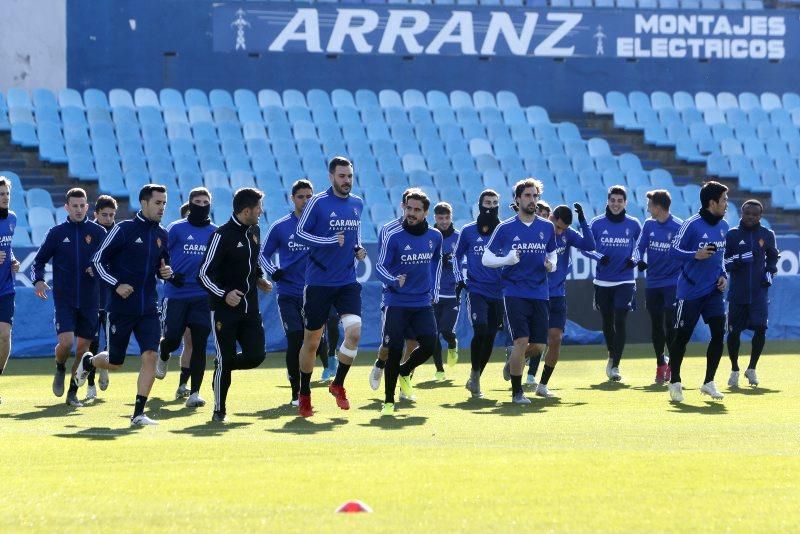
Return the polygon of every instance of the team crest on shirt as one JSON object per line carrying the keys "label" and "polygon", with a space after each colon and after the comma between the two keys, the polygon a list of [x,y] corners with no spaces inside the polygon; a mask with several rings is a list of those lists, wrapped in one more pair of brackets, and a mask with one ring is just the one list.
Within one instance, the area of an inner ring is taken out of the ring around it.
{"label": "team crest on shirt", "polygon": [[540,240],[543,240],[544,237],[543,232],[539,232],[539,236]]}
{"label": "team crest on shirt", "polygon": [[222,327],[222,323],[221,321],[217,321],[215,327],[218,332],[221,331]]}
{"label": "team crest on shirt", "polygon": [[758,242],[760,247],[763,248],[764,248],[765,242],[763,238],[760,238]]}
{"label": "team crest on shirt", "polygon": [[156,244],[158,248],[161,248],[162,244],[160,237],[157,237],[156,240]]}
{"label": "team crest on shirt", "polygon": [[84,238],[87,245],[91,244],[92,240],[92,236],[88,234],[84,237]]}
{"label": "team crest on shirt", "polygon": [[390,341],[390,338],[387,334],[384,339],[384,344],[387,345],[388,345]]}
{"label": "team crest on shirt", "polygon": [[255,233],[251,235],[252,240],[257,246],[259,243],[258,238]]}
{"label": "team crest on shirt", "polygon": [[116,329],[115,325],[111,325],[110,330],[112,334],[116,334]]}
{"label": "team crest on shirt", "polygon": [[670,240],[672,240],[672,233],[668,233],[667,235],[667,239]]}
{"label": "team crest on shirt", "polygon": [[429,249],[432,250],[433,248],[433,244],[432,240],[429,240]]}
{"label": "team crest on shirt", "polygon": [[630,230],[626,228],[625,231],[625,235],[628,236],[629,236],[630,232]]}

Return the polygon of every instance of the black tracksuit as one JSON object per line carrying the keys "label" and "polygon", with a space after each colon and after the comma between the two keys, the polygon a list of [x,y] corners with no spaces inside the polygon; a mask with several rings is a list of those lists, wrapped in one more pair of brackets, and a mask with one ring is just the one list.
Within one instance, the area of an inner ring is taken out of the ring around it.
{"label": "black tracksuit", "polygon": [[[210,293],[209,302],[217,352],[213,382],[215,397],[215,411],[224,415],[226,411],[226,399],[231,380],[231,371],[255,368],[265,360],[265,343],[263,326],[258,304],[257,281],[263,274],[258,264],[260,245],[260,231],[258,225],[248,226],[239,222],[234,216],[211,235],[198,276],[199,283]],[[241,302],[235,307],[228,306],[224,296],[235,288],[244,293]],[[243,351],[237,354],[236,349],[237,341]]]}

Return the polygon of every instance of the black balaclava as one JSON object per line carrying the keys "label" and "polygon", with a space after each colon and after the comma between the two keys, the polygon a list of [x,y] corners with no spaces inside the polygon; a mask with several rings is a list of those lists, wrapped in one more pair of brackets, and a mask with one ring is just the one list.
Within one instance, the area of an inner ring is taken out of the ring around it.
{"label": "black balaclava", "polygon": [[481,205],[484,197],[489,196],[495,196],[494,194],[490,195],[482,194],[479,198],[478,204],[479,210],[479,214],[477,218],[477,227],[480,234],[485,235],[490,235],[499,223],[499,207],[487,208]]}
{"label": "black balaclava", "polygon": [[196,204],[189,204],[189,211],[187,215],[187,219],[189,223],[195,226],[205,226],[211,223],[209,216],[210,214],[210,204],[203,206]]}

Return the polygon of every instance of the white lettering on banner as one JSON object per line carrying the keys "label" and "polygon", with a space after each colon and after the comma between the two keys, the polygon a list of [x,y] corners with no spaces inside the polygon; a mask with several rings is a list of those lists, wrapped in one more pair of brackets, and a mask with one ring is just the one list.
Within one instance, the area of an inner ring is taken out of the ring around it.
{"label": "white lettering on banner", "polygon": [[297,10],[294,16],[270,45],[268,49],[272,52],[282,52],[284,48],[289,41],[305,41],[307,52],[321,52],[318,10],[309,8],[302,8]]}
{"label": "white lettering on banner", "polygon": [[538,45],[534,51],[534,56],[541,56],[560,57],[573,55],[575,47],[558,48],[556,46],[582,19],[584,15],[572,13],[548,13],[547,18],[548,21],[560,21],[563,23],[551,33]]}
{"label": "white lettering on banner", "polygon": [[510,14],[506,12],[491,12],[491,18],[485,39],[481,49],[481,55],[496,55],[495,50],[498,38],[501,33],[513,55],[526,55],[530,47],[530,43],[538,20],[538,13],[525,13],[525,20],[521,32],[517,34],[515,26],[511,19]]}
{"label": "white lettering on banner", "polygon": [[[381,42],[379,46],[379,53],[387,54],[391,54],[395,53],[395,44],[398,38],[402,39],[405,49],[411,54],[418,54],[422,53],[424,49],[417,40],[416,35],[424,33],[430,22],[430,17],[425,11],[417,10],[389,10],[389,15]],[[404,22],[411,20],[412,22],[410,26],[404,26]]]}
{"label": "white lettering on banner", "polygon": [[[371,53],[374,47],[368,43],[365,38],[365,34],[369,33],[376,29],[379,22],[379,18],[377,13],[368,9],[338,9],[339,15],[336,20],[327,48],[328,53],[339,53],[343,52],[343,45],[346,37],[350,37],[354,47],[358,53]],[[352,25],[354,19],[362,19],[361,25]]]}
{"label": "white lettering on banner", "polygon": [[[660,14],[648,15],[636,14],[634,22],[634,33],[638,35],[650,35],[654,37],[617,37],[617,53],[618,57],[643,58],[681,58],[760,59],[780,60],[785,57],[784,39],[774,39],[786,35],[786,24],[783,16],[748,16],[708,15]],[[685,37],[655,37],[663,36],[687,36]]]}
{"label": "white lettering on banner", "polygon": [[453,11],[451,17],[426,49],[426,54],[438,55],[442,46],[448,43],[459,44],[461,47],[461,53],[467,55],[474,55],[477,53],[475,47],[472,13],[468,11]]}

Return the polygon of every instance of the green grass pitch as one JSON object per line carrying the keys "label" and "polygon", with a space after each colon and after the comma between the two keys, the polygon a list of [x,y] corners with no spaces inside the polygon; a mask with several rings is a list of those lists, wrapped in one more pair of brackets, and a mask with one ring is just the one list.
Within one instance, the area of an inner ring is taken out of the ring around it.
{"label": "green grass pitch", "polygon": [[[229,399],[229,424],[210,424],[211,407],[191,411],[172,398],[178,382],[175,358],[165,380],[156,382],[147,410],[161,425],[135,430],[128,427],[139,361],[129,358],[125,372],[111,375],[111,385],[93,405],[71,410],[51,394],[52,359],[12,360],[0,381],[0,474],[3,508],[0,531],[141,532],[172,531],[365,531],[369,532],[526,531],[729,531],[800,532],[800,372],[797,343],[769,342],[758,368],[762,386],[731,391],[726,386],[730,366],[724,357],[716,381],[726,396],[722,403],[700,398],[705,346],[691,345],[684,367],[685,404],[670,405],[666,388],[653,385],[654,363],[648,345],[630,345],[622,363],[623,385],[607,383],[604,373],[605,360],[599,347],[567,347],[550,385],[560,400],[534,399],[530,407],[511,406],[508,385],[501,379],[501,352],[496,351],[482,381],[486,399],[470,400],[463,386],[469,371],[467,350],[444,383],[432,383],[432,362],[416,371],[416,403],[400,403],[395,418],[379,417],[381,393],[370,390],[366,376],[374,354],[363,352],[347,381],[352,410],[341,411],[320,383],[315,383],[312,397],[317,414],[304,421],[286,404],[289,394],[280,354],[271,354],[261,369],[235,373]],[[335,507],[354,498],[372,506],[370,514],[335,514]],[[209,372],[202,393],[211,402]]]}

